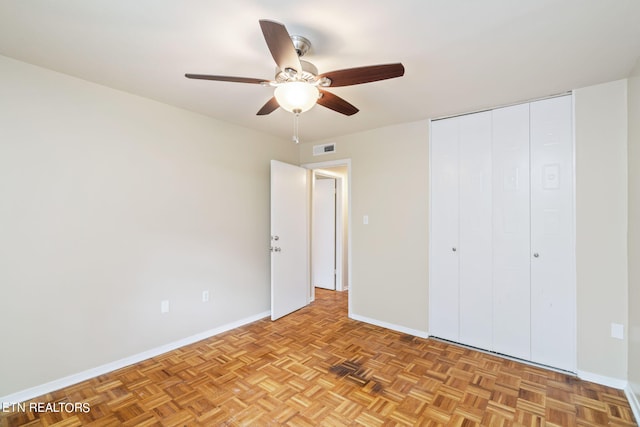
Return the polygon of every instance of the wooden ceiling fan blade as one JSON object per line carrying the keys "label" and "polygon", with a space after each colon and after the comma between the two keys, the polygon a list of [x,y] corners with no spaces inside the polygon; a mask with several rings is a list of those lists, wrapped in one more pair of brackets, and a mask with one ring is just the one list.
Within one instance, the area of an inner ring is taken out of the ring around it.
{"label": "wooden ceiling fan blade", "polygon": [[298,73],[302,72],[302,67],[299,58],[289,34],[284,25],[280,23],[268,20],[260,20],[259,22],[266,42],[274,60],[279,68],[283,71],[287,71],[287,69],[295,70]]}
{"label": "wooden ceiling fan blade", "polygon": [[404,66],[400,63],[393,64],[385,64],[359,67],[334,71],[322,74],[319,78],[325,77],[331,80],[330,87],[335,87],[355,85],[404,76]]}
{"label": "wooden ceiling fan blade", "polygon": [[317,102],[319,104],[325,107],[345,115],[350,116],[357,113],[360,110],[342,98],[329,92],[322,90],[320,90],[321,95]]}
{"label": "wooden ceiling fan blade", "polygon": [[257,113],[256,115],[265,115],[269,114],[279,108],[279,105],[275,97],[272,97]]}
{"label": "wooden ceiling fan blade", "polygon": [[243,83],[258,84],[268,83],[268,81],[261,79],[243,77],[225,76],[215,75],[193,74],[188,73],[184,76],[191,79],[198,79],[218,81],[233,82]]}

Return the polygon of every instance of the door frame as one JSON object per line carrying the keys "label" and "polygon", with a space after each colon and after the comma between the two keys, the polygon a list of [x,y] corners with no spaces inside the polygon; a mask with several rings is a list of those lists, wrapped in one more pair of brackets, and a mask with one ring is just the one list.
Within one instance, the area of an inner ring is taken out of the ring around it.
{"label": "door frame", "polygon": [[[342,201],[345,188],[342,176],[322,169],[337,167],[346,166],[347,170],[347,181],[346,185],[347,197],[347,252],[346,256],[347,272],[347,286],[342,282],[344,257],[343,245],[336,245],[336,268],[337,272],[336,281],[336,291],[343,291],[348,289],[351,293],[353,289],[352,282],[352,212],[351,159],[340,159],[328,161],[305,163],[300,166],[312,170],[312,187],[315,182],[315,174],[317,173],[334,178],[340,178],[337,182],[337,201],[336,205],[337,215],[343,217],[344,207]],[[342,221],[338,221],[336,225],[337,227],[337,234],[336,241],[343,241],[345,233],[342,225]],[[315,298],[315,290],[310,283],[310,293],[312,302]],[[352,293],[348,299],[348,313],[351,314],[351,309]]]}

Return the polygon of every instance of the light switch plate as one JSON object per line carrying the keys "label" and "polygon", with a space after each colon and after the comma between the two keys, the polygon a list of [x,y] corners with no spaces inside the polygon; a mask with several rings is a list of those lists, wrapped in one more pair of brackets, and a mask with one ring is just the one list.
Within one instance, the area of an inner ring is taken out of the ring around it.
{"label": "light switch plate", "polygon": [[615,323],[611,323],[611,337],[614,338],[620,339],[624,339],[624,325]]}

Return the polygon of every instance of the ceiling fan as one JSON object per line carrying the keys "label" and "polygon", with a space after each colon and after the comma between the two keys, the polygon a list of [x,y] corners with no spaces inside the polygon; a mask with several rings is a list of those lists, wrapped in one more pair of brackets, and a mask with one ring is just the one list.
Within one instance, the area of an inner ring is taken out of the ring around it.
{"label": "ceiling fan", "polygon": [[312,63],[300,59],[311,47],[310,41],[301,36],[290,36],[283,24],[268,20],[259,20],[266,43],[277,66],[276,74],[274,80],[216,75],[192,74],[185,74],[186,78],[257,84],[275,88],[273,97],[258,111],[256,115],[268,115],[279,107],[297,115],[312,108],[316,103],[347,116],[351,116],[360,110],[340,97],[329,92],[323,88],[355,85],[404,76],[404,66],[400,63],[376,65],[345,69],[318,74],[318,70]]}

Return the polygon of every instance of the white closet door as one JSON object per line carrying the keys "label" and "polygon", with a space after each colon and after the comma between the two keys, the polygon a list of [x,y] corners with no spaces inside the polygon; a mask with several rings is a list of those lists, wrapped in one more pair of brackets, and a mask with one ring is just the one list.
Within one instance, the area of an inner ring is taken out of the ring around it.
{"label": "white closet door", "polygon": [[448,119],[431,122],[431,149],[430,153],[431,175],[431,216],[430,239],[430,278],[429,291],[430,335],[458,342],[459,312],[458,265],[458,190],[458,119]]}
{"label": "white closet door", "polygon": [[492,169],[491,160],[492,125],[491,112],[483,112],[460,117],[459,171],[460,175],[459,251],[460,323],[459,330],[460,342],[480,348],[491,349],[492,343],[492,207]]}
{"label": "white closet door", "polygon": [[494,305],[493,326],[493,351],[525,359],[530,359],[530,251],[529,130],[529,103],[493,110],[493,301]]}
{"label": "white closet door", "polygon": [[531,103],[531,281],[531,361],[575,372],[575,299],[573,241],[574,225],[573,202],[573,176],[572,97],[566,96]]}

